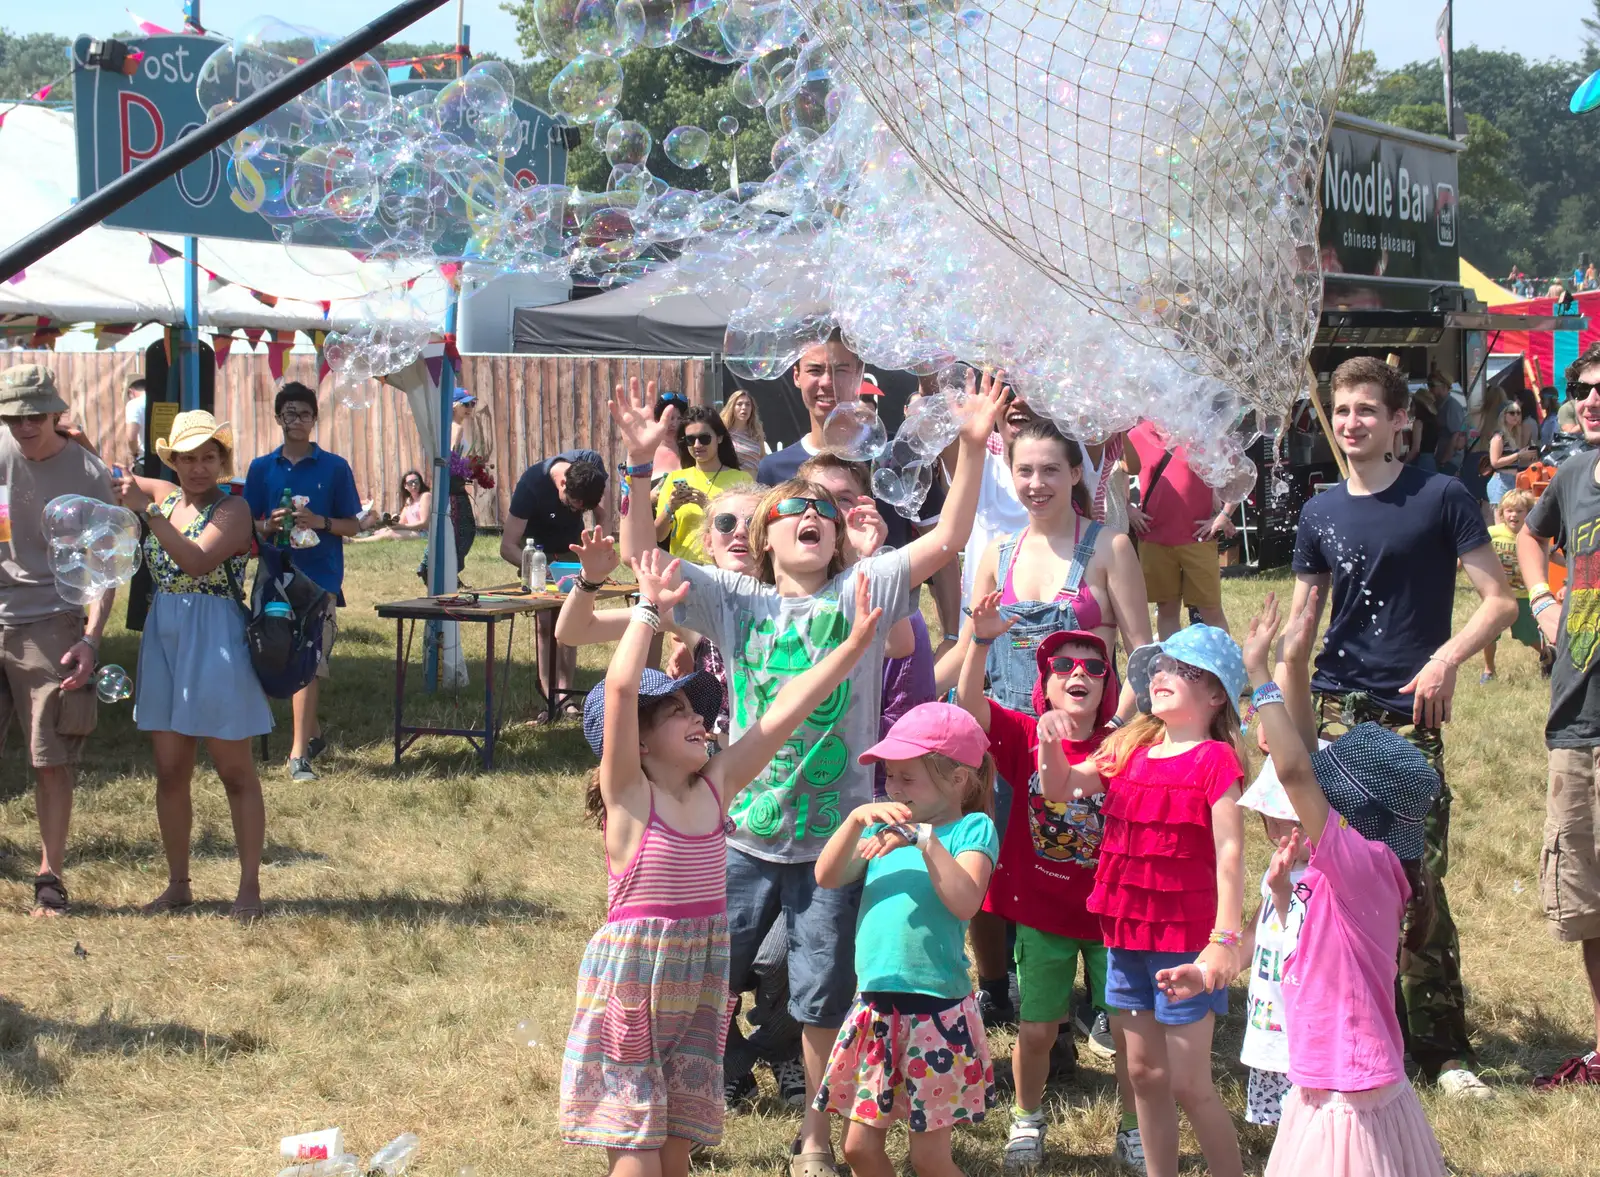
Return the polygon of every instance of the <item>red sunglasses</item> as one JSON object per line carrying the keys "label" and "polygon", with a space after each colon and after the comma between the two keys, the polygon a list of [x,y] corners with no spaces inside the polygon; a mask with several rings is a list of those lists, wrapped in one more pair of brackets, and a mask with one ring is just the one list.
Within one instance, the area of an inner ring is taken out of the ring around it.
{"label": "red sunglasses", "polygon": [[1049,664],[1052,673],[1063,676],[1069,676],[1077,669],[1081,667],[1087,676],[1098,679],[1106,678],[1109,666],[1105,660],[1097,658],[1080,658],[1068,655],[1058,655],[1050,657]]}

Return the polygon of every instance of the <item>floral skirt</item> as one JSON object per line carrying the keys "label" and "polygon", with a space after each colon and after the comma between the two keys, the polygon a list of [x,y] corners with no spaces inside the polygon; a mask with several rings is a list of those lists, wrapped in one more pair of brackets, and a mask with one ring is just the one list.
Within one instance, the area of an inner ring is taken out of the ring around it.
{"label": "floral skirt", "polygon": [[883,1128],[904,1117],[913,1132],[937,1131],[959,1124],[977,1124],[997,1103],[994,1072],[975,995],[970,995],[938,1013],[896,1013],[890,995],[859,995],[842,1025],[813,1107]]}
{"label": "floral skirt", "polygon": [[725,916],[685,919],[627,919],[608,923],[591,938],[580,964],[576,1010],[564,1053],[560,1091],[560,1132],[567,1143],[621,1149],[659,1149],[671,1135],[712,1147],[720,1142],[724,1112],[722,1061],[727,1033],[729,952]]}

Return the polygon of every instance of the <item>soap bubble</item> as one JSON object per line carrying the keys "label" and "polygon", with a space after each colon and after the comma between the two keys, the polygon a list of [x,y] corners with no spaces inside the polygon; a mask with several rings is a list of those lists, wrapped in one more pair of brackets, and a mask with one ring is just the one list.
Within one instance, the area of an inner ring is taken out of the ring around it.
{"label": "soap bubble", "polygon": [[676,166],[685,170],[693,170],[702,166],[710,149],[712,139],[706,131],[696,126],[680,126],[669,132],[663,141],[663,151],[667,159]]}
{"label": "soap bubble", "polygon": [[726,137],[732,137],[738,134],[740,127],[739,119],[732,115],[725,115],[718,119],[718,131]]}
{"label": "soap bubble", "polygon": [[94,684],[97,697],[103,703],[112,704],[128,699],[132,694],[132,679],[120,665],[108,664],[99,668],[94,675]]}
{"label": "soap bubble", "polygon": [[740,104],[753,109],[761,109],[772,90],[770,70],[758,60],[746,61],[735,74],[731,86],[732,95]]}
{"label": "soap bubble", "polygon": [[71,494],[56,497],[47,503],[42,517],[48,548],[48,561],[59,594],[69,603],[82,606],[101,598],[106,592],[130,581],[141,563],[140,528],[136,515],[126,508],[80,495]]}
{"label": "soap bubble", "polygon": [[572,123],[579,124],[591,121],[617,105],[621,98],[624,80],[624,69],[615,59],[590,53],[579,55],[560,70],[550,82],[547,93],[550,109]]}
{"label": "soap bubble", "polygon": [[647,128],[636,121],[619,121],[608,130],[604,146],[605,156],[614,165],[628,164],[635,165],[645,165],[654,141]]}
{"label": "soap bubble", "polygon": [[545,1032],[542,1019],[537,1016],[530,1015],[519,1020],[513,1027],[512,1038],[516,1045],[535,1048],[551,1045],[551,1043]]}
{"label": "soap bubble", "polygon": [[886,429],[875,410],[863,401],[855,400],[838,404],[825,419],[822,434],[824,448],[849,462],[869,462],[879,457],[888,446]]}

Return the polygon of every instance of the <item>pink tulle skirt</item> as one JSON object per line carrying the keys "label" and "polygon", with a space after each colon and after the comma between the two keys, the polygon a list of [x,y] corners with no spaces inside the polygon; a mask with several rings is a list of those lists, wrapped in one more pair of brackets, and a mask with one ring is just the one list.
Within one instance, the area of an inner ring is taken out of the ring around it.
{"label": "pink tulle skirt", "polygon": [[1414,1088],[1404,1081],[1370,1091],[1349,1093],[1294,1087],[1283,1099],[1282,1118],[1265,1177],[1446,1177],[1443,1156]]}

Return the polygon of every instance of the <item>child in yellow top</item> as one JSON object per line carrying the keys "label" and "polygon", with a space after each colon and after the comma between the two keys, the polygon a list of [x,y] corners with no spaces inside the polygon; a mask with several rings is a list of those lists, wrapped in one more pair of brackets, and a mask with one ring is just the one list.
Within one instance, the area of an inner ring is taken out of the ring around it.
{"label": "child in yellow top", "polygon": [[[1496,522],[1488,529],[1492,545],[1506,572],[1510,586],[1517,599],[1518,615],[1509,632],[1512,638],[1537,652],[1542,650],[1540,634],[1531,612],[1528,587],[1522,579],[1516,556],[1516,538],[1537,498],[1531,491],[1519,487],[1506,493],[1497,505],[1495,512]],[[1495,678],[1497,640],[1483,649],[1485,668],[1480,677],[1480,683],[1488,683]]]}

